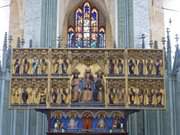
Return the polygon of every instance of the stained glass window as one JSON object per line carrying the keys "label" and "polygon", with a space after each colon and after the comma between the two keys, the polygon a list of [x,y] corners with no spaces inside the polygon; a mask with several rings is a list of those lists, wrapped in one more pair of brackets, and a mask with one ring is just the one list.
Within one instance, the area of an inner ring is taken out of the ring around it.
{"label": "stained glass window", "polygon": [[105,30],[103,27],[99,27],[99,14],[97,9],[96,8],[92,8],[89,2],[85,2],[82,7],[79,7],[75,12],[75,25],[73,28],[72,26],[68,28],[68,47],[73,48],[104,48],[105,46]]}

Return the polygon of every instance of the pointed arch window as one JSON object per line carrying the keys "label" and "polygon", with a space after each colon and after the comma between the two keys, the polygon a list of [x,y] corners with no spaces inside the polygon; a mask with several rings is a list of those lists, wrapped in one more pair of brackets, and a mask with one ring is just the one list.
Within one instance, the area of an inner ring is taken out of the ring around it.
{"label": "pointed arch window", "polygon": [[105,31],[104,27],[100,26],[99,25],[99,13],[97,9],[91,6],[89,2],[85,2],[82,7],[77,8],[75,12],[75,24],[73,28],[73,26],[69,26],[68,31],[68,47],[71,48],[104,48],[105,46]]}

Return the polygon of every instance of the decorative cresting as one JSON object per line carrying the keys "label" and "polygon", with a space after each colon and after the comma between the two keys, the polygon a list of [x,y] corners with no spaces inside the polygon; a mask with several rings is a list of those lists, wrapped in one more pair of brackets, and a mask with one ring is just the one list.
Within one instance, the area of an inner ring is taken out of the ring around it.
{"label": "decorative cresting", "polygon": [[164,108],[166,98],[164,84],[164,63],[163,50],[157,49],[13,49],[12,62],[11,67],[12,75],[11,84],[10,105],[12,108],[43,109],[88,109],[145,109]]}

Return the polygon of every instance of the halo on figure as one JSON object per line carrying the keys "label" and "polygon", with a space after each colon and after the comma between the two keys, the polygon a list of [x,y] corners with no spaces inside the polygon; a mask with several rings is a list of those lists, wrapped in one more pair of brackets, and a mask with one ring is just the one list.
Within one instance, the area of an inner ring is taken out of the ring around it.
{"label": "halo on figure", "polygon": [[69,111],[67,114],[67,115],[69,118],[74,117],[75,118],[79,116],[77,111]]}
{"label": "halo on figure", "polygon": [[80,72],[76,69],[74,69],[72,73],[74,74],[78,74],[79,76]]}
{"label": "halo on figure", "polygon": [[98,75],[103,75],[105,73],[103,71],[99,69],[95,74]]}
{"label": "halo on figure", "polygon": [[98,112],[94,115],[98,118],[100,118],[102,115],[104,119],[107,115],[107,112],[103,111],[100,111]]}
{"label": "halo on figure", "polygon": [[82,117],[86,117],[93,118],[93,113],[90,111],[86,111],[82,113]]}
{"label": "halo on figure", "polygon": [[85,73],[91,73],[91,69],[92,68],[88,67],[85,69]]}

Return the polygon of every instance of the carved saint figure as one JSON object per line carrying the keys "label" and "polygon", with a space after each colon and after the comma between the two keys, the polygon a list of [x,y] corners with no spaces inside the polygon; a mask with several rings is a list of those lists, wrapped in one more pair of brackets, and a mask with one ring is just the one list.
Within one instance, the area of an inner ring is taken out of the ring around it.
{"label": "carved saint figure", "polygon": [[40,87],[39,90],[39,104],[46,104],[46,89],[42,87]]}
{"label": "carved saint figure", "polygon": [[19,58],[18,60],[17,58],[14,64],[14,71],[16,75],[19,75],[20,73],[20,66],[21,66]]}
{"label": "carved saint figure", "polygon": [[129,65],[129,73],[130,75],[134,75],[135,73],[135,64],[131,58],[129,61],[128,67]]}
{"label": "carved saint figure", "polygon": [[34,57],[32,60],[32,72],[34,75],[38,75],[39,63],[39,59],[38,61],[37,57]]}
{"label": "carved saint figure", "polygon": [[156,76],[160,76],[161,72],[160,70],[161,64],[159,59],[157,59],[155,63]]}
{"label": "carved saint figure", "polygon": [[52,73],[57,74],[59,73],[59,64],[58,59],[56,59],[53,65],[54,65],[54,72]]}
{"label": "carved saint figure", "polygon": [[23,104],[27,104],[28,97],[28,93],[26,88],[24,87],[22,90],[21,99],[22,97]]}
{"label": "carved saint figure", "polygon": [[13,91],[12,89],[12,94],[11,103],[14,104],[20,104],[21,93],[20,92],[18,86],[14,86]]}
{"label": "carved saint figure", "polygon": [[70,100],[70,97],[68,88],[63,88],[62,91],[62,103],[65,104],[69,104]]}
{"label": "carved saint figure", "polygon": [[56,119],[56,121],[54,125],[55,132],[56,130],[57,132],[61,130],[60,129],[64,128],[63,127],[63,123],[60,122],[60,120]]}
{"label": "carved saint figure", "polygon": [[144,67],[143,60],[140,60],[138,64],[138,75],[143,75],[144,73],[143,74]]}
{"label": "carved saint figure", "polygon": [[100,113],[99,118],[97,125],[97,129],[98,128],[104,129],[106,126],[105,119],[103,114],[101,114]]}
{"label": "carved saint figure", "polygon": [[164,90],[162,88],[158,91],[157,98],[157,104],[163,106],[164,104]]}
{"label": "carved saint figure", "polygon": [[23,74],[26,74],[24,75],[28,74],[30,68],[30,64],[28,60],[25,58],[23,64]]}
{"label": "carved saint figure", "polygon": [[57,102],[57,98],[58,96],[57,89],[55,88],[53,88],[51,93],[51,97],[52,101],[50,101],[54,104],[58,103]]}
{"label": "carved saint figure", "polygon": [[134,103],[135,101],[135,95],[134,88],[132,87],[130,88],[129,89],[129,97],[128,101],[129,99],[129,104],[132,105],[136,104]]}
{"label": "carved saint figure", "polygon": [[76,120],[76,116],[77,115],[73,114],[72,115],[70,118],[68,126],[69,129],[76,129],[78,124],[78,121]]}
{"label": "carved saint figure", "polygon": [[124,92],[123,88],[122,90],[121,90],[117,88],[113,88],[109,91],[111,91],[109,95],[109,100],[110,104],[118,104],[123,103],[124,97],[123,98],[124,94],[123,96]]}
{"label": "carved saint figure", "polygon": [[153,65],[150,59],[148,60],[146,66],[147,64],[147,71],[148,75],[152,75],[153,69]]}
{"label": "carved saint figure", "polygon": [[122,60],[120,59],[119,58],[118,63],[119,75],[123,75],[124,66]]}
{"label": "carved saint figure", "polygon": [[94,88],[94,78],[92,74],[91,75],[91,70],[89,69],[87,69],[84,76],[83,85],[83,95],[82,100],[83,102],[87,102],[92,101],[92,99]]}
{"label": "carved saint figure", "polygon": [[63,63],[61,65],[62,70],[62,74],[66,75],[68,70],[69,65],[67,59],[65,59],[67,58],[63,59]]}
{"label": "carved saint figure", "polygon": [[148,89],[145,89],[144,92],[144,104],[145,106],[149,105],[149,100],[148,93]]}
{"label": "carved saint figure", "polygon": [[43,58],[41,62],[41,74],[47,74],[48,65],[45,59]]}
{"label": "carved saint figure", "polygon": [[120,118],[116,115],[114,116],[113,117],[113,121],[112,128],[115,129],[120,129]]}
{"label": "carved saint figure", "polygon": [[102,72],[99,71],[97,74],[97,78],[95,82],[95,91],[93,92],[93,96],[95,101],[99,101],[102,102],[103,100],[103,93],[104,89],[103,82],[103,77]]}
{"label": "carved saint figure", "polygon": [[81,93],[80,88],[80,84],[79,73],[77,70],[73,73],[72,86],[72,102],[78,102],[80,98],[80,91]]}
{"label": "carved saint figure", "polygon": [[115,73],[114,69],[115,65],[112,59],[110,59],[109,62],[109,73],[110,75],[114,75],[114,71]]}

